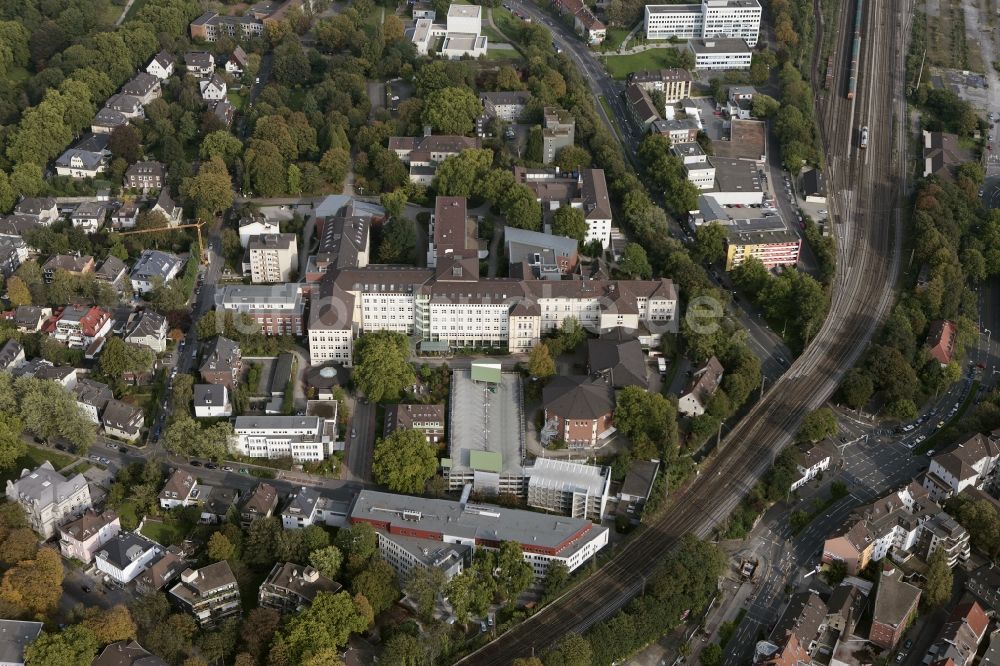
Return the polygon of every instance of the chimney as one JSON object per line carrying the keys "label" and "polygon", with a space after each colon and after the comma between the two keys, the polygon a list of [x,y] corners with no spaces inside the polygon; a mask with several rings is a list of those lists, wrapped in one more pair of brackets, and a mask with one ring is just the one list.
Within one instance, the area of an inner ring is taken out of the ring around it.
{"label": "chimney", "polygon": [[304,581],[309,582],[315,582],[318,580],[319,572],[315,569],[311,567],[306,567],[303,572],[302,577]]}
{"label": "chimney", "polygon": [[423,135],[424,137],[431,136],[432,132],[432,129],[430,125],[425,125],[423,128]]}

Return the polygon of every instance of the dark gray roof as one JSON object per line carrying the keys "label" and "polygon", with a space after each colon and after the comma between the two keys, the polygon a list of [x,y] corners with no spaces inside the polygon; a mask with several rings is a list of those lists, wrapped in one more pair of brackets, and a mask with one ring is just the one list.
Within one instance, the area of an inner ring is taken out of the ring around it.
{"label": "dark gray roof", "polygon": [[15,620],[3,619],[0,623],[0,663],[24,663],[24,650],[39,634],[44,626],[42,622],[19,621]]}
{"label": "dark gray roof", "polygon": [[44,211],[48,211],[56,206],[56,202],[54,198],[49,197],[43,198],[36,198],[26,197],[19,202],[15,207],[15,213],[33,216],[36,217]]}
{"label": "dark gray roof", "polygon": [[32,471],[23,468],[20,478],[15,481],[8,481],[9,485],[13,484],[13,492],[8,491],[8,495],[26,499],[36,503],[42,507],[51,505],[62,499],[70,496],[88,484],[83,474],[78,473],[69,479],[56,471],[50,462],[46,460],[39,467]]}
{"label": "dark gray roof", "polygon": [[0,369],[6,369],[19,355],[23,354],[24,348],[15,339],[11,338],[0,349]]}
{"label": "dark gray roof", "polygon": [[613,393],[609,384],[603,379],[594,379],[584,376],[569,376],[561,375],[554,378],[543,390],[543,403],[546,410],[550,410],[561,417],[569,419],[597,419],[611,412],[614,405]]}
{"label": "dark gray roof", "polygon": [[136,317],[131,328],[126,334],[126,338],[153,336],[158,336],[166,323],[165,317],[151,310],[145,310]]}
{"label": "dark gray roof", "polygon": [[202,51],[195,51],[191,52],[187,52],[184,57],[186,67],[190,68],[194,67],[199,68],[206,68],[214,66],[214,57],[210,53]]}
{"label": "dark gray roof", "polygon": [[274,365],[271,376],[270,387],[271,394],[280,393],[284,393],[289,382],[292,378],[292,369],[294,358],[293,354],[285,352],[279,355]]}
{"label": "dark gray roof", "polygon": [[301,516],[311,516],[319,499],[319,495],[317,491],[313,489],[305,487],[301,487],[298,492],[292,495],[289,505],[283,510],[282,514],[296,517]]}
{"label": "dark gray roof", "polygon": [[42,227],[35,216],[22,214],[15,214],[3,217],[0,221],[0,235],[14,236],[21,237],[25,232]]}
{"label": "dark gray roof", "polygon": [[73,158],[79,158],[85,168],[90,169],[95,169],[102,164],[105,156],[100,152],[87,151],[74,148],[70,148],[63,153],[56,161],[57,166],[69,167]]}
{"label": "dark gray roof", "polygon": [[114,281],[121,277],[127,270],[127,265],[120,259],[112,255],[108,255],[102,263],[100,267],[95,271],[95,276],[99,279],[103,279],[109,281]]}
{"label": "dark gray roof", "polygon": [[320,574],[314,568],[294,563],[279,563],[275,564],[262,586],[271,592],[286,596],[295,596],[311,602],[319,592],[324,591],[332,593],[338,592],[342,586],[338,583],[327,577]]}
{"label": "dark gray roof", "polygon": [[223,560],[195,570],[188,569],[181,574],[183,582],[171,589],[171,593],[180,596],[187,596],[178,593],[178,588],[187,587],[199,594],[207,594],[221,587],[238,583],[227,561]]}
{"label": "dark gray roof", "polygon": [[109,108],[101,108],[95,115],[92,121],[92,125],[100,127],[105,127],[114,128],[128,124],[128,119],[122,112]]}
{"label": "dark gray roof", "polygon": [[652,488],[659,465],[659,462],[650,460],[638,460],[632,462],[630,466],[627,474],[622,484],[620,493],[631,496],[647,498]]}
{"label": "dark gray roof", "polygon": [[240,494],[238,489],[221,486],[211,486],[207,498],[203,497],[202,512],[224,517],[232,506],[236,504]]}
{"label": "dark gray roof", "polygon": [[173,216],[176,206],[170,195],[167,187],[163,187],[160,191],[156,204],[155,203],[154,208],[161,208],[167,216]]}
{"label": "dark gray roof", "polygon": [[218,336],[210,341],[203,356],[203,361],[200,367],[200,373],[231,370],[239,357],[240,349],[238,343],[222,336]]}
{"label": "dark gray roof", "polygon": [[[142,424],[141,416],[142,412],[138,408],[123,402],[116,400],[110,400],[105,409],[102,419],[102,424],[127,432],[133,432],[137,433]],[[137,420],[138,424],[133,423]]]}
{"label": "dark gray roof", "polygon": [[162,179],[166,177],[166,168],[161,162],[155,161],[140,161],[130,166],[126,172],[126,178],[133,176],[147,175],[151,176],[155,176]]}
{"label": "dark gray roof", "polygon": [[59,528],[61,533],[68,535],[78,541],[86,541],[99,532],[104,527],[114,522],[118,517],[115,511],[109,509],[99,512],[93,509],[88,509],[81,517],[64,525]]}
{"label": "dark gray roof", "polygon": [[169,66],[174,63],[174,58],[170,53],[169,55],[166,51],[162,51],[155,55],[153,59],[159,63],[165,69]]}
{"label": "dark gray roof", "polygon": [[220,384],[195,384],[193,391],[193,403],[195,407],[210,406],[221,406],[226,404],[226,397],[227,390],[225,386]]}
{"label": "dark gray roof", "polygon": [[122,570],[149,550],[159,548],[158,544],[147,538],[134,532],[119,532],[117,536],[103,545],[95,555]]}
{"label": "dark gray roof", "polygon": [[106,646],[99,656],[92,662],[91,666],[168,666],[167,662],[147,651],[135,641],[120,641]]}
{"label": "dark gray roof", "polygon": [[102,221],[107,210],[107,204],[101,202],[91,201],[79,204],[72,214],[70,218],[78,219],[97,218]]}
{"label": "dark gray roof", "polygon": [[257,485],[244,502],[240,511],[247,512],[258,513],[262,515],[274,509],[277,503],[277,492],[273,485],[261,482]]}
{"label": "dark gray roof", "polygon": [[591,372],[607,375],[611,380],[612,387],[623,388],[627,386],[638,386],[647,389],[646,368],[646,362],[641,345],[637,339],[623,340],[604,337],[588,340],[588,363]]}
{"label": "dark gray roof", "polygon": [[166,278],[172,271],[179,270],[182,262],[177,255],[156,250],[143,250],[139,259],[133,268],[130,278],[149,281],[156,277]]}
{"label": "dark gray roof", "polygon": [[160,84],[160,80],[156,77],[145,72],[140,72],[132,79],[122,86],[121,91],[126,94],[133,95],[140,97],[147,95]]}
{"label": "dark gray roof", "polygon": [[89,405],[93,406],[100,410],[104,408],[109,400],[114,398],[112,390],[105,384],[86,378],[81,378],[77,382],[73,389],[77,401]]}

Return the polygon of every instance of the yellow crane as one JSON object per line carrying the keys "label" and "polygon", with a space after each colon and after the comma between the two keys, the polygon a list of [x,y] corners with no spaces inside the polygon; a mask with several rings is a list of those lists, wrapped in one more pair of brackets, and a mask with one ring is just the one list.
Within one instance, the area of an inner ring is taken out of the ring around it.
{"label": "yellow crane", "polygon": [[202,234],[201,230],[205,222],[199,219],[197,222],[159,228],[114,232],[116,234],[121,236],[151,233],[161,233],[176,230],[192,228],[196,229],[198,242],[201,252],[201,263],[206,266],[209,262],[209,253],[203,242]]}

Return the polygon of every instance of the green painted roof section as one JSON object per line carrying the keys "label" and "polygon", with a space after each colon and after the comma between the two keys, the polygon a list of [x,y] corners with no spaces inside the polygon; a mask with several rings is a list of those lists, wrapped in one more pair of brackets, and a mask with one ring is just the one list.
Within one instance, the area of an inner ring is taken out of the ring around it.
{"label": "green painted roof section", "polygon": [[442,458],[441,461],[441,467],[445,469],[449,469],[453,466],[452,459],[450,458]]}
{"label": "green painted roof section", "polygon": [[472,470],[479,471],[484,471],[496,473],[500,473],[502,469],[502,455],[498,452],[493,452],[473,450],[469,452],[469,466]]}
{"label": "green painted roof section", "polygon": [[502,380],[502,372],[500,363],[493,363],[473,362],[471,365],[471,378],[473,381],[493,383],[500,383]]}

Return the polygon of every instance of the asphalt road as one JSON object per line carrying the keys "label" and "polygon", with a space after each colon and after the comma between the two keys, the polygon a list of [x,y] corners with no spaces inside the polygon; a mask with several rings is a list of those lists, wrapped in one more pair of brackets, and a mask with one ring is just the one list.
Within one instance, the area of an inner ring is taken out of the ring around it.
{"label": "asphalt road", "polygon": [[363,401],[357,400],[346,437],[345,464],[352,480],[363,482],[371,481],[371,473],[372,461],[376,431],[376,406],[368,400]]}

